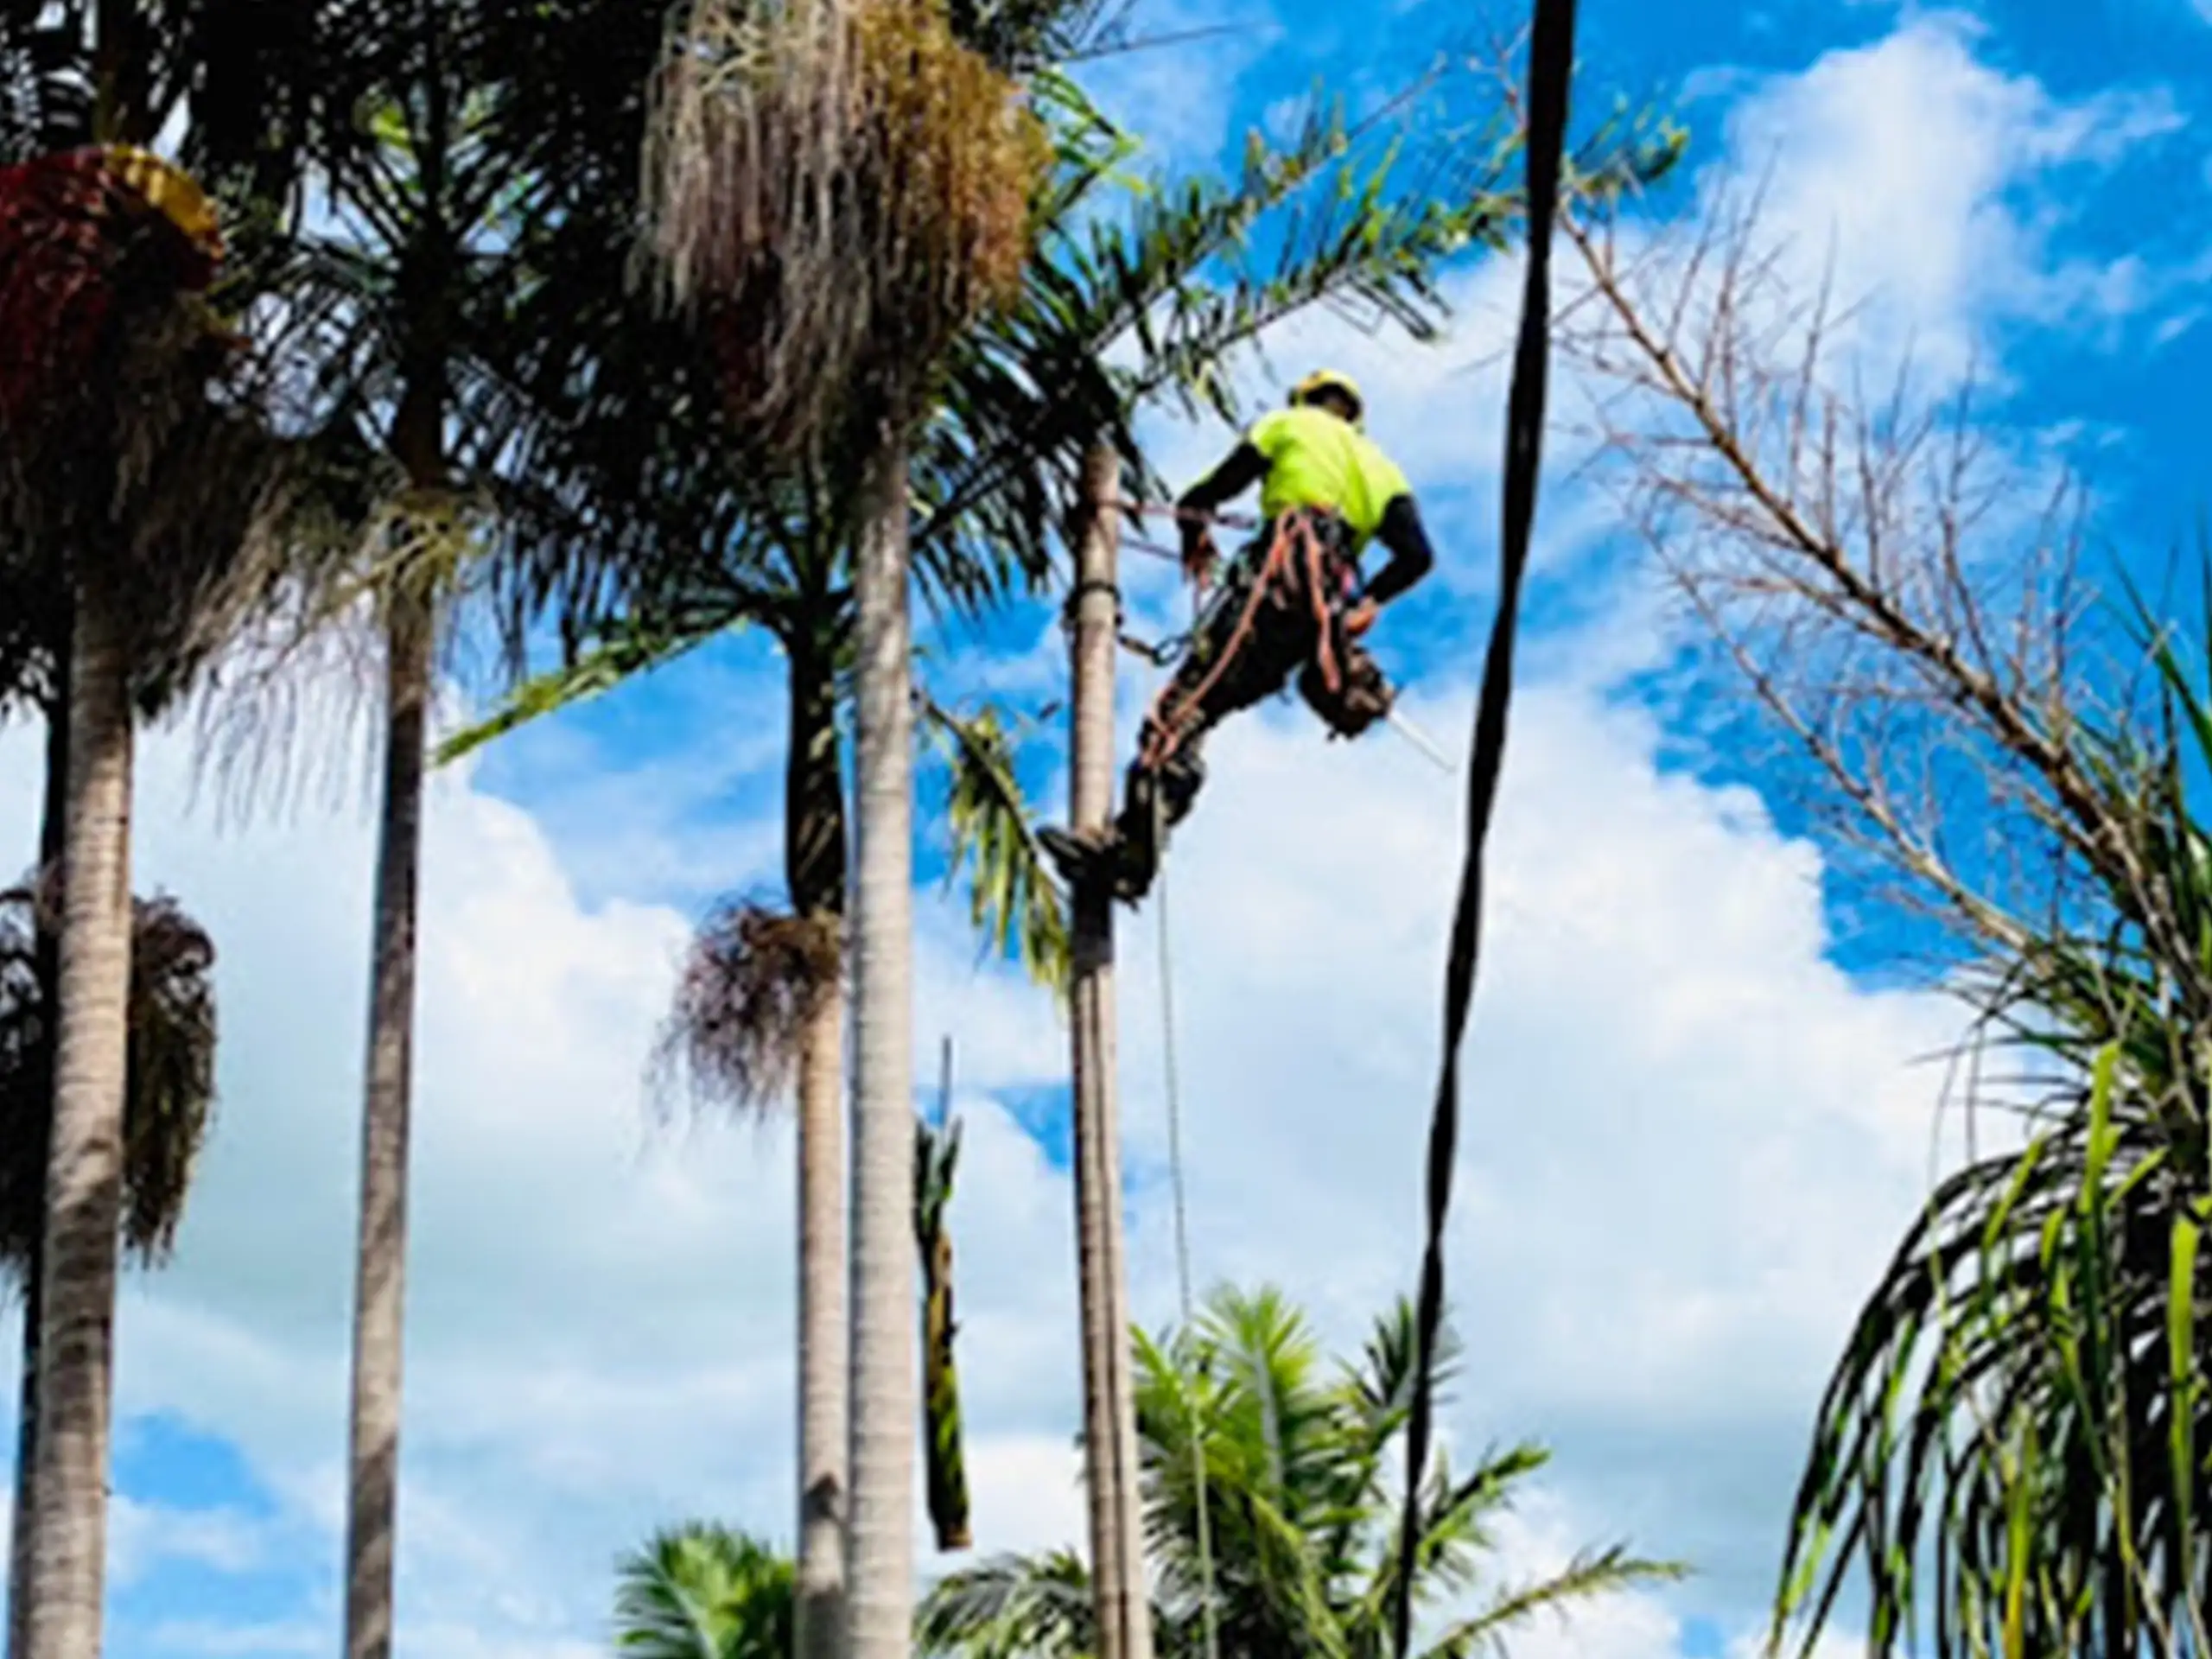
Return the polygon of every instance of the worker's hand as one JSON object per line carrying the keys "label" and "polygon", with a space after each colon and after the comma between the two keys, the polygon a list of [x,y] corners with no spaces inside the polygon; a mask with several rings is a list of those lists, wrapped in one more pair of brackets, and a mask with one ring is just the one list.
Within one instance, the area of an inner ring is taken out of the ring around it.
{"label": "worker's hand", "polygon": [[1184,537],[1183,566],[1185,575],[1202,591],[1211,585],[1218,558],[1217,550],[1210,533],[1202,527],[1186,532]]}
{"label": "worker's hand", "polygon": [[1379,607],[1373,600],[1363,601],[1348,609],[1344,614],[1343,626],[1348,636],[1356,639],[1364,635],[1373,626],[1379,613]]}

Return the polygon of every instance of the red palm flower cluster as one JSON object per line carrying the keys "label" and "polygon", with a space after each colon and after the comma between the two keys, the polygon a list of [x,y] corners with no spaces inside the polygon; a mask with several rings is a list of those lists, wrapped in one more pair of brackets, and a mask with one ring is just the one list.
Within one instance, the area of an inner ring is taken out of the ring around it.
{"label": "red palm flower cluster", "polygon": [[223,251],[214,214],[206,196],[188,175],[149,151],[124,146],[79,148],[0,169],[0,423],[11,422],[82,381],[105,353],[112,321],[131,310],[131,302],[203,290],[212,282]]}

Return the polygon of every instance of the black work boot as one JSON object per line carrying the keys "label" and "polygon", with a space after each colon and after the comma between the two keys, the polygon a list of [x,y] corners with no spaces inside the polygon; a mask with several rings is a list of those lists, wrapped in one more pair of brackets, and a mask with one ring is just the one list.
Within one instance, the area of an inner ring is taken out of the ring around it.
{"label": "black work boot", "polygon": [[1052,825],[1038,830],[1038,841],[1071,887],[1078,887],[1108,871],[1107,861],[1115,851],[1116,832],[1112,827],[1077,830]]}
{"label": "black work boot", "polygon": [[1134,906],[1149,889],[1153,872],[1151,861],[1120,824],[1103,828],[1073,830],[1054,826],[1039,830],[1038,840],[1071,889],[1079,890],[1092,881],[1103,882],[1114,898]]}

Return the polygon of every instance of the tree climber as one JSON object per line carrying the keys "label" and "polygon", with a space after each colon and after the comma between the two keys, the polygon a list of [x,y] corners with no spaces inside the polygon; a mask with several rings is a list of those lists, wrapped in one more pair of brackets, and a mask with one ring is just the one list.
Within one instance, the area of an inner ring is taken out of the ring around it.
{"label": "tree climber", "polygon": [[[1293,389],[1287,407],[1262,416],[1217,468],[1178,501],[1185,572],[1204,589],[1218,560],[1208,525],[1218,507],[1259,482],[1263,526],[1230,565],[1222,588],[1193,629],[1186,654],[1145,718],[1117,822],[1105,829],[1041,830],[1040,840],[1071,882],[1104,874],[1116,897],[1133,904],[1147,893],[1169,830],[1186,816],[1205,778],[1201,751],[1205,735],[1224,718],[1281,691],[1295,672],[1300,693],[1338,735],[1355,737],[1389,711],[1393,692],[1360,642],[1382,607],[1421,581],[1434,561],[1406,476],[1361,429],[1363,403],[1356,383],[1341,372],[1319,371]],[[1379,538],[1392,556],[1370,583],[1360,583],[1359,558],[1369,540]]]}

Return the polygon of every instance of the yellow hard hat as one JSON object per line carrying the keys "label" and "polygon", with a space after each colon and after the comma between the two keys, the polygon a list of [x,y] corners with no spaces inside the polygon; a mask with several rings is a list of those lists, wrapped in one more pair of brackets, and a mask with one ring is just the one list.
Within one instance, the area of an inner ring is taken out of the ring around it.
{"label": "yellow hard hat", "polygon": [[1322,369],[1309,374],[1292,389],[1288,401],[1293,406],[1310,403],[1315,396],[1324,391],[1334,391],[1349,399],[1352,405],[1352,422],[1358,424],[1363,413],[1363,398],[1357,384],[1350,376],[1338,371]]}
{"label": "yellow hard hat", "polygon": [[197,182],[180,168],[153,152],[136,146],[113,145],[102,151],[102,161],[124,185],[167,218],[210,262],[219,262],[224,251],[216,208]]}

